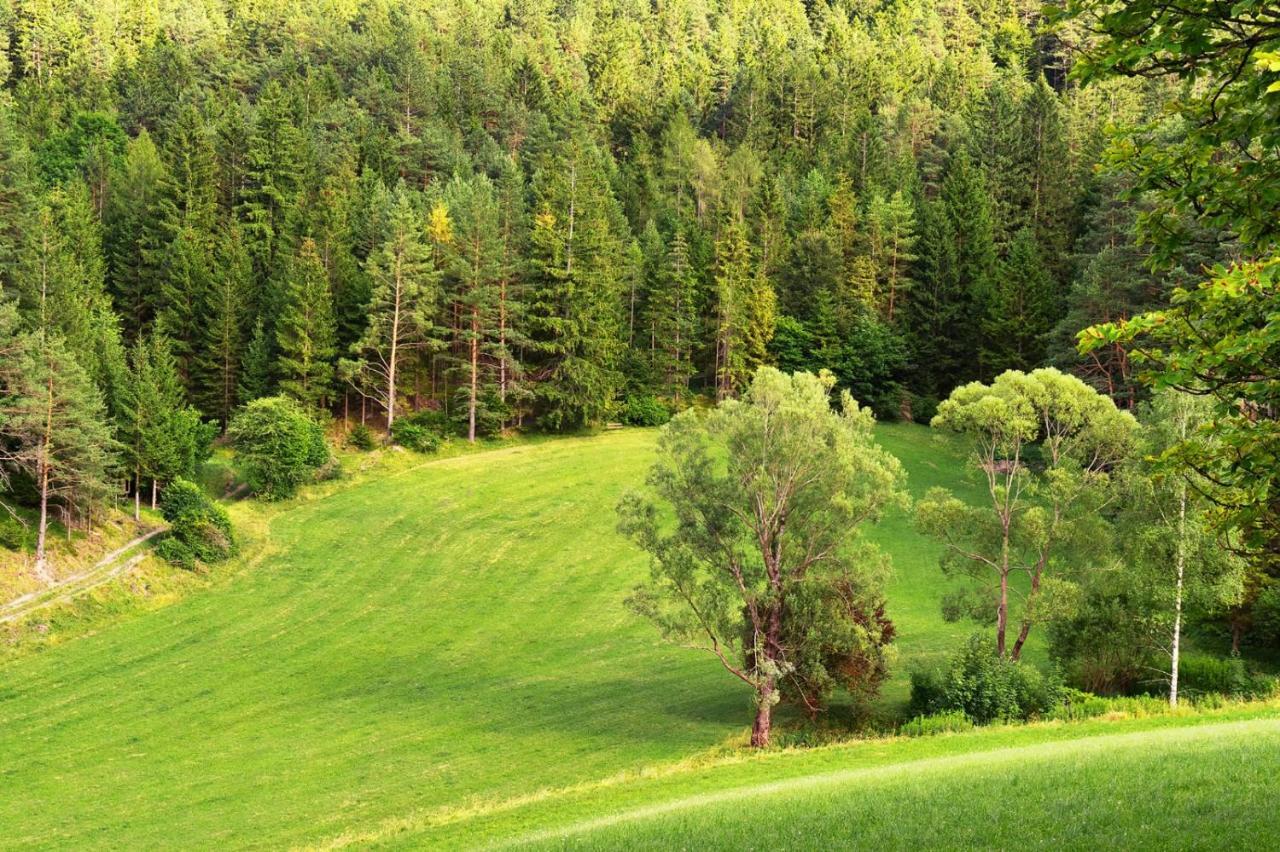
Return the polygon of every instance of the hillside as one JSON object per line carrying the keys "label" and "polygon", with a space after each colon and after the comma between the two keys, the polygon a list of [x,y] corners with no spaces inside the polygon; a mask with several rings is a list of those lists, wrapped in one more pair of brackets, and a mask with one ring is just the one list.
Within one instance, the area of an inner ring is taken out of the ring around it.
{"label": "hillside", "polygon": [[[622,599],[645,569],[644,557],[614,532],[613,506],[622,490],[641,481],[655,433],[628,429],[590,438],[546,442],[427,462],[387,477],[369,476],[323,497],[302,497],[278,511],[242,504],[241,513],[271,512],[270,536],[247,559],[258,563],[209,591],[5,667],[0,695],[0,752],[6,755],[8,793],[0,803],[0,824],[20,828],[6,842],[57,845],[157,843],[176,832],[213,843],[310,841],[421,808],[454,807],[476,798],[501,799],[688,757],[740,736],[747,696],[708,655],[662,645],[650,627],[623,607]],[[901,656],[891,697],[905,697],[904,670],[914,656],[941,650],[962,627],[941,624],[937,615],[938,574],[927,546],[893,547],[899,568],[889,598],[901,632]],[[884,427],[884,440],[905,459],[918,488],[953,468],[954,459],[921,427]],[[902,520],[891,520],[876,534],[901,542]]]}

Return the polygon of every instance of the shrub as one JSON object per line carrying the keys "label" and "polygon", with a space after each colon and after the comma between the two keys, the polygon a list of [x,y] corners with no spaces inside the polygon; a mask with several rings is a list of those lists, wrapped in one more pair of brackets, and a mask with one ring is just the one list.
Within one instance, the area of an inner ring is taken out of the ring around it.
{"label": "shrub", "polygon": [[235,548],[230,519],[224,509],[212,501],[200,487],[184,479],[176,479],[165,489],[160,508],[162,515],[170,524],[170,534],[157,546],[157,552],[168,561],[193,569],[198,562],[212,563],[224,560],[230,556]]}
{"label": "shrub", "polygon": [[1179,664],[1179,690],[1194,696],[1216,693],[1226,696],[1253,698],[1268,696],[1274,692],[1277,681],[1265,675],[1249,672],[1240,658],[1220,658],[1202,654],[1189,654],[1181,657]]}
{"label": "shrub", "polygon": [[974,727],[973,721],[962,712],[954,711],[950,711],[931,715],[920,715],[901,726],[900,735],[912,737],[929,736],[945,733],[969,731]]}
{"label": "shrub", "polygon": [[358,450],[367,452],[373,450],[376,444],[373,433],[365,424],[358,424],[349,431],[345,442],[351,447]]}
{"label": "shrub", "polygon": [[621,421],[626,424],[636,426],[659,426],[665,424],[671,417],[671,413],[667,406],[655,397],[651,395],[628,395],[624,401],[620,417]]}
{"label": "shrub", "polygon": [[440,442],[439,436],[427,426],[422,425],[412,417],[395,420],[392,426],[391,435],[394,443],[412,451],[424,453],[433,453],[438,450]]}
{"label": "shrub", "polygon": [[10,550],[21,550],[26,548],[30,540],[29,529],[17,518],[0,508],[0,546]]}
{"label": "shrub", "polygon": [[266,499],[281,499],[292,495],[300,484],[308,480],[317,468],[328,462],[330,456],[321,426],[292,400],[281,397],[268,397],[255,400],[234,417],[228,428],[228,434],[242,462],[255,493]]}
{"label": "shrub", "polygon": [[946,670],[918,671],[912,674],[911,712],[922,715],[961,711],[978,724],[1042,716],[1054,710],[1062,703],[1063,686],[1056,672],[1046,676],[1034,667],[997,656],[993,642],[985,636],[976,635],[952,658]]}

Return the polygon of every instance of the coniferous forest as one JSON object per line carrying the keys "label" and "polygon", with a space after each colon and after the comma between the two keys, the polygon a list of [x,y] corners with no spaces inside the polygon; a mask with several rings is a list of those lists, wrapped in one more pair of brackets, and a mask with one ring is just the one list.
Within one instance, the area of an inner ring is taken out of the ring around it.
{"label": "coniferous forest", "polygon": [[[1074,32],[1049,28],[1037,2],[907,3],[408,3],[10,4],[3,13],[3,283],[10,319],[50,340],[41,360],[88,444],[112,434],[135,479],[167,481],[186,463],[174,446],[144,448],[148,416],[176,420],[169,432],[224,427],[238,406],[278,392],[314,411],[386,427],[401,415],[429,409],[467,438],[518,426],[562,430],[736,395],[761,363],[792,370],[826,369],[881,417],[926,420],[955,385],[1050,363],[1074,371],[1127,407],[1135,403],[1134,373],[1120,350],[1076,355],[1076,332],[1160,304],[1179,274],[1151,275],[1133,229],[1144,208],[1123,176],[1099,173],[1108,127],[1162,120],[1172,89],[1165,82],[1120,80],[1084,89],[1070,79]],[[72,501],[105,485],[107,456],[87,459],[60,489]],[[1231,244],[1210,240],[1180,268],[1231,255]]]}

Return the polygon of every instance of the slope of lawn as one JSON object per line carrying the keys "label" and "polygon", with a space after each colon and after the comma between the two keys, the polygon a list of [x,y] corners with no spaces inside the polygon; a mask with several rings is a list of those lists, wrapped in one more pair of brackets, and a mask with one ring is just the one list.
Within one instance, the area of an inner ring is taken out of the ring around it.
{"label": "slope of lawn", "polygon": [[[643,480],[655,432],[631,429],[589,438],[550,441],[430,462],[391,476],[371,476],[263,513],[270,525],[254,565],[184,600],[0,667],[0,846],[31,846],[282,845],[314,841],[411,813],[516,797],[689,757],[742,737],[749,711],[747,695],[707,654],[665,646],[621,601],[646,570],[645,557],[614,533],[614,505],[621,491]],[[940,623],[936,607],[942,587],[934,546],[918,542],[901,519],[891,519],[876,533],[898,560],[889,603],[902,635],[896,698],[905,697],[903,674],[912,658],[944,651],[965,628]],[[916,490],[957,476],[958,460],[923,428],[901,426],[882,429],[885,442],[905,460]]]}
{"label": "slope of lawn", "polygon": [[1026,848],[1240,849],[1270,847],[1280,826],[1274,756],[1280,748],[1280,716],[1230,721],[1163,720],[1158,724],[1060,726],[955,735],[934,740],[845,747],[806,754],[772,755],[762,760],[697,773],[696,787],[678,776],[661,785],[638,783],[590,801],[507,814],[488,825],[463,823],[424,833],[406,832],[379,838],[387,845],[476,843],[487,833],[500,845],[530,848],[635,849]]}

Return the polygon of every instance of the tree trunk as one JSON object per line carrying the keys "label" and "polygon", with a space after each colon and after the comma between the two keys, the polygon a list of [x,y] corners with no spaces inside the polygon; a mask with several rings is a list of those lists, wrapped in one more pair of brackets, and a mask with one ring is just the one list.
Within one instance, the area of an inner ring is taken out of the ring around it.
{"label": "tree trunk", "polygon": [[[1169,703],[1172,708],[1176,708],[1178,704],[1179,671],[1184,578],[1186,557],[1185,549],[1186,519],[1188,498],[1186,481],[1180,479],[1178,528],[1175,555],[1176,584],[1175,593],[1175,617],[1172,640]],[[1186,438],[1186,423],[1184,419],[1181,425],[1182,439]]]}
{"label": "tree trunk", "polygon": [[1032,603],[1039,591],[1041,580],[1041,569],[1037,568],[1032,576],[1030,590],[1024,605],[1024,614],[1018,636],[1012,650],[1011,657],[1015,662],[1019,660],[1022,649],[1028,636],[1031,625],[1031,620],[1028,613]]}
{"label": "tree trunk", "polygon": [[478,391],[478,364],[479,342],[479,316],[478,307],[473,307],[472,320],[472,329],[470,353],[471,368],[468,419],[468,441],[474,443],[476,436],[476,414]]}
{"label": "tree trunk", "polygon": [[751,735],[751,746],[755,748],[764,748],[768,746],[770,741],[774,685],[771,678],[762,685],[757,696],[757,708]]}
{"label": "tree trunk", "polygon": [[151,509],[154,511],[157,507],[157,492],[158,490],[157,481],[153,476],[151,491]]}
{"label": "tree trunk", "polygon": [[1003,572],[1000,578],[1000,596],[997,611],[996,639],[998,656],[1005,657],[1005,645],[1008,609],[1008,572]]}
{"label": "tree trunk", "polygon": [[140,522],[141,491],[141,483],[140,472],[135,474],[134,501],[134,518],[135,522]]}
{"label": "tree trunk", "polygon": [[49,472],[47,462],[42,462],[40,472],[40,512],[36,552],[35,571],[37,578],[48,584],[52,582],[53,578],[48,569],[46,546],[48,515]]}

